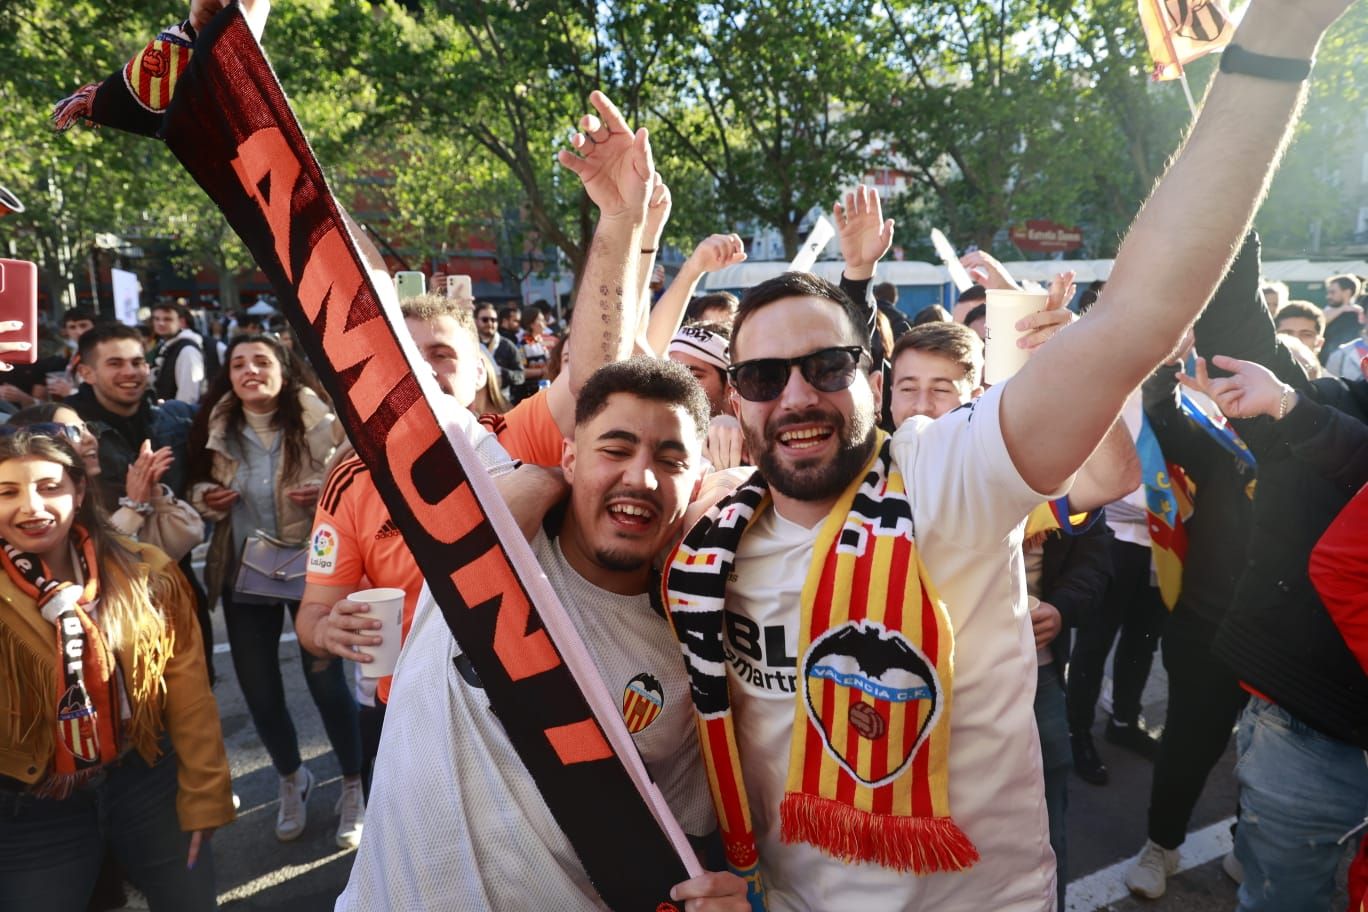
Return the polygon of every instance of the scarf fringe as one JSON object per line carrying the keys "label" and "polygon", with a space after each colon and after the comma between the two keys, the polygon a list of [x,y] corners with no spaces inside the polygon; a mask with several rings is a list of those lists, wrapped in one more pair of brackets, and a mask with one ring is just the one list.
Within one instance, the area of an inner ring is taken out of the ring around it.
{"label": "scarf fringe", "polygon": [[971,841],[951,818],[883,815],[865,812],[839,802],[812,795],[792,792],[785,794],[780,806],[782,840],[787,843],[804,842],[844,861],[870,862],[889,869],[912,872],[918,875],[967,869],[979,860],[979,854]]}
{"label": "scarf fringe", "polygon": [[92,114],[94,97],[100,87],[100,83],[89,83],[56,104],[51,117],[54,129],[60,132],[66,131],[79,120],[89,122]]}

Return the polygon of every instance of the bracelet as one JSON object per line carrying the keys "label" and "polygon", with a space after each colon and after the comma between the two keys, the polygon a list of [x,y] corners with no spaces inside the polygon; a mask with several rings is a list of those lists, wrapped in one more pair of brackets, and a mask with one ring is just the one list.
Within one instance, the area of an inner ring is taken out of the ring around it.
{"label": "bracelet", "polygon": [[1275,420],[1280,421],[1285,417],[1289,409],[1289,397],[1294,394],[1294,390],[1288,385],[1284,384],[1279,402],[1278,411]]}
{"label": "bracelet", "polygon": [[143,516],[149,516],[154,512],[154,508],[150,503],[142,501],[137,501],[127,496],[119,497],[118,504],[121,507],[125,507],[133,510]]}
{"label": "bracelet", "polygon": [[640,250],[640,253],[644,255],[657,253],[657,248],[646,249],[644,248]]}
{"label": "bracelet", "polygon": [[1285,58],[1259,54],[1247,50],[1232,43],[1222,53],[1219,67],[1222,72],[1238,74],[1281,82],[1300,83],[1309,77],[1315,58],[1307,59]]}

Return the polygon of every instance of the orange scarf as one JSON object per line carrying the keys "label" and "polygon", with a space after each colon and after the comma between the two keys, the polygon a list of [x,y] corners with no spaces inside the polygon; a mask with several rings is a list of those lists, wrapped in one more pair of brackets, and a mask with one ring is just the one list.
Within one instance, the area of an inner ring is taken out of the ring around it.
{"label": "orange scarf", "polygon": [[0,560],[13,583],[35,600],[38,611],[55,627],[57,704],[53,772],[40,789],[40,794],[61,798],[119,755],[116,695],[117,685],[116,660],[99,629],[84,609],[98,598],[98,565],[93,542],[84,527],[73,526],[70,535],[85,585],[79,588],[72,583],[53,579],[39,556],[21,551],[0,539]]}

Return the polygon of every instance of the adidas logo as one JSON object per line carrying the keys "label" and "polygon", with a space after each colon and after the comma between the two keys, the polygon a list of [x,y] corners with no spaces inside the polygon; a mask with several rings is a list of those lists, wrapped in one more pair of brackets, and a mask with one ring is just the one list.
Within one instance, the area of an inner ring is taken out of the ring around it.
{"label": "adidas logo", "polygon": [[380,529],[376,532],[375,539],[376,541],[402,535],[392,519],[387,519]]}

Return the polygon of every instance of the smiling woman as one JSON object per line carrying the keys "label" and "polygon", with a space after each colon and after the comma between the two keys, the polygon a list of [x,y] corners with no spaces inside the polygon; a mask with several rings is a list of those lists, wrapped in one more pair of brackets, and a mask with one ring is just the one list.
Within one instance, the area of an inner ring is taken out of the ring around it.
{"label": "smiling woman", "polygon": [[[249,335],[235,338],[225,352],[225,365],[207,394],[191,433],[189,459],[192,467],[190,501],[205,519],[217,522],[206,560],[205,580],[211,599],[221,597],[234,669],[257,731],[280,777],[280,805],[274,833],[282,842],[298,838],[304,830],[313,777],[302,763],[295,727],[286,704],[278,651],[286,611],[294,618],[300,602],[246,597],[232,589],[247,538],[301,545],[309,534],[325,468],[343,433],[327,403],[307,383],[291,352],[271,336]],[[363,817],[361,779],[362,753],[357,706],[349,691],[340,659],[320,660],[304,655],[303,668],[309,691],[321,715],[344,775],[337,842],[346,849],[359,843]]]}
{"label": "smiling woman", "polygon": [[0,434],[0,651],[7,657],[0,665],[0,908],[83,908],[91,895],[108,838],[131,878],[155,908],[214,909],[215,889],[207,836],[234,817],[230,779],[216,706],[208,685],[191,590],[176,566],[159,550],[116,535],[106,524],[95,496],[88,496],[86,470],[63,425],[45,424]]}

